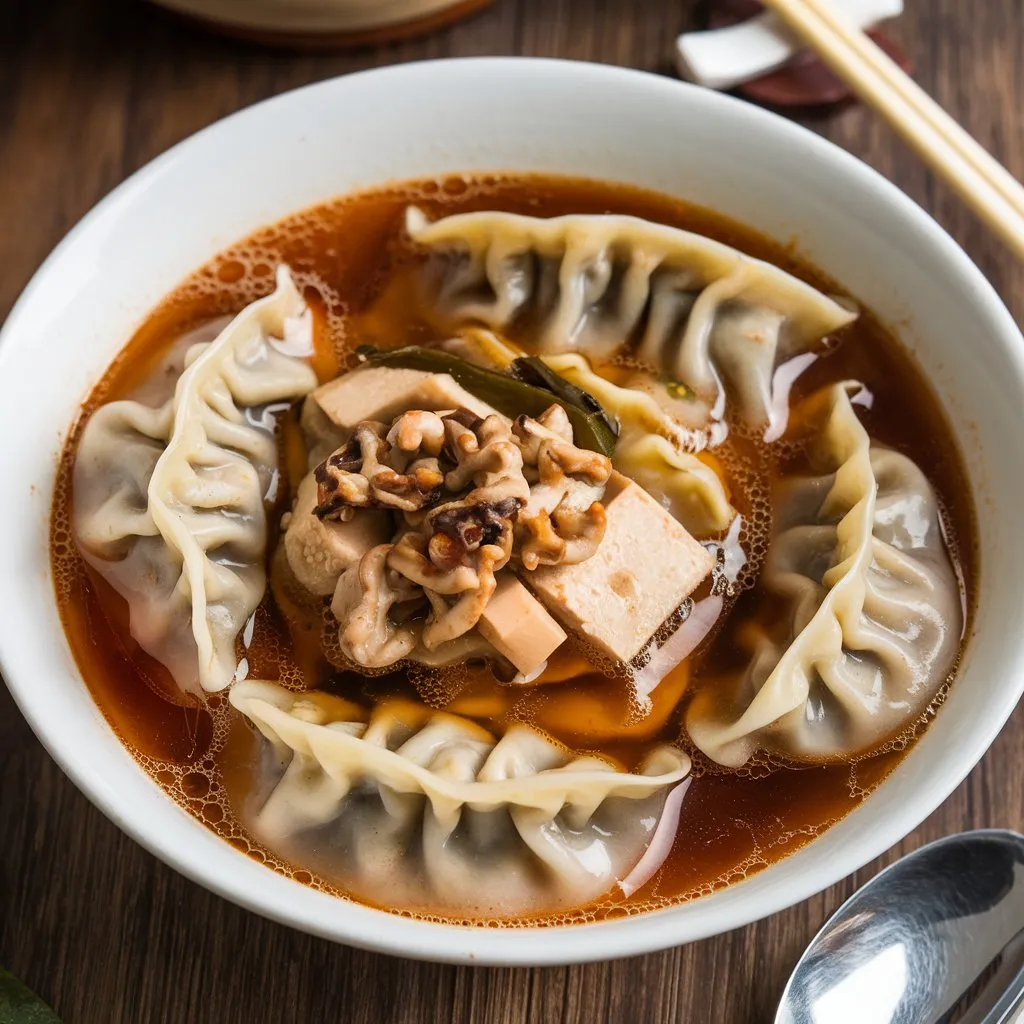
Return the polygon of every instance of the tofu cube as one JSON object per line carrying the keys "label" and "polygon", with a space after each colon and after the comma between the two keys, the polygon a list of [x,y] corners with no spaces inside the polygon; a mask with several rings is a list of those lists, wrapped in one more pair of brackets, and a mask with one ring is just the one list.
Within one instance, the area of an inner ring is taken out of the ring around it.
{"label": "tofu cube", "polygon": [[660,504],[638,485],[616,472],[609,481],[604,498],[607,517],[606,534],[596,553],[589,560],[573,565],[546,566],[522,575],[536,596],[567,629],[577,634],[616,661],[629,662],[644,648],[657,629],[712,570],[714,559]]}
{"label": "tofu cube", "polygon": [[303,403],[300,420],[300,426],[307,445],[307,468],[312,470],[336,450],[344,445],[350,435],[350,431],[345,431],[332,421],[323,411],[312,395],[308,395]]}
{"label": "tofu cube", "polygon": [[396,417],[409,410],[441,411],[463,408],[482,418],[495,413],[493,408],[464,389],[448,374],[431,373],[413,369],[368,366],[353,371],[321,386],[312,393],[312,397],[323,412],[334,424],[350,432],[363,420],[374,420],[389,423]]}
{"label": "tofu cube", "polygon": [[487,604],[477,626],[480,633],[487,640],[525,676],[533,674],[568,637],[565,632],[539,602],[516,577],[509,572],[498,575],[496,589]]}
{"label": "tofu cube", "polygon": [[313,513],[317,500],[317,484],[312,473],[304,478],[299,487],[295,505],[283,541],[288,564],[298,583],[316,596],[332,595],[340,575],[371,548],[388,540],[393,530],[391,518],[385,511],[362,509],[356,510],[352,519],[346,522],[323,522]]}

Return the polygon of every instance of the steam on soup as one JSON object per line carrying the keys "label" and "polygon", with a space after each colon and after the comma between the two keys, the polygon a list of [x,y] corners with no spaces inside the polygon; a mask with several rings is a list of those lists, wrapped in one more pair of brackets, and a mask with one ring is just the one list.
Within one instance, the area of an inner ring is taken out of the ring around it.
{"label": "steam on soup", "polygon": [[66,446],[53,513],[53,557],[61,615],[82,672],[103,711],[145,769],[182,805],[240,849],[309,885],[401,912],[470,921],[579,921],[666,905],[727,884],[797,848],[853,808],[888,773],[934,711],[955,668],[973,591],[972,516],[953,438],[924,380],[878,322],[792,254],[715,214],[621,186],[554,178],[501,176],[430,181],[349,197],[268,228],[213,260],[159,306],[94,390]]}

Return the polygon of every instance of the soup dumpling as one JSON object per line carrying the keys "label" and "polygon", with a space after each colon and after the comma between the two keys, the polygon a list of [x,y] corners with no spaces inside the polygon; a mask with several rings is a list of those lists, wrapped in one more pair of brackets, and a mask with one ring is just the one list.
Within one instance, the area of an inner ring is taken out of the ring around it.
{"label": "soup dumpling", "polygon": [[824,336],[851,322],[855,315],[812,287],[776,267],[700,235],[623,215],[571,215],[545,219],[500,212],[461,213],[430,223],[419,209],[409,208],[406,227],[412,240],[438,255],[427,266],[439,311],[451,324],[472,320],[501,331],[522,324],[541,354],[578,350],[601,362],[627,350],[686,385],[695,395],[688,426],[701,426],[709,417],[722,418],[727,399],[749,425],[764,428],[770,440],[780,435],[785,428],[788,379],[776,396],[775,372],[782,363],[815,347]]}
{"label": "soup dumpling", "polygon": [[470,916],[493,916],[533,912],[585,904],[629,877],[649,846],[669,792],[685,779],[691,766],[687,754],[667,745],[652,751],[638,773],[626,772],[602,758],[574,754],[527,726],[514,726],[500,739],[472,721],[405,701],[388,701],[367,714],[349,703],[323,693],[293,693],[273,683],[243,681],[230,689],[231,704],[249,718],[268,742],[270,758],[264,761],[266,798],[251,809],[252,827],[264,842],[305,864],[314,856],[322,873],[342,875],[349,891],[389,906],[436,907]]}
{"label": "soup dumpling", "polygon": [[695,744],[718,763],[739,767],[760,747],[797,760],[820,761],[849,756],[876,747],[922,712],[953,667],[964,625],[960,591],[943,539],[936,496],[919,468],[904,455],[872,444],[853,407],[861,386],[847,381],[812,396],[810,422],[820,430],[816,458],[822,474],[786,480],[776,501],[777,532],[769,547],[762,582],[784,610],[780,628],[763,629],[752,623],[753,657],[740,677],[709,682],[695,697],[687,713],[687,729]]}
{"label": "soup dumpling", "polygon": [[615,468],[645,489],[694,536],[704,538],[725,531],[735,516],[725,484],[713,467],[685,447],[692,439],[691,432],[680,427],[662,410],[651,396],[639,390],[616,385],[594,372],[584,357],[574,353],[544,356],[545,362],[559,374],[594,397],[619,422],[619,437],[611,460]]}
{"label": "soup dumpling", "polygon": [[79,444],[73,477],[75,538],[84,557],[129,604],[131,633],[147,653],[167,667],[183,691],[221,691],[237,673],[236,639],[264,595],[266,530],[264,502],[274,485],[277,458],[272,419],[261,411],[269,404],[301,398],[316,386],[316,376],[305,357],[312,354],[311,315],[286,266],[279,268],[275,293],[248,306],[210,343],[192,347],[172,398],[158,409],[132,401],[116,401],[100,407],[88,421]]}

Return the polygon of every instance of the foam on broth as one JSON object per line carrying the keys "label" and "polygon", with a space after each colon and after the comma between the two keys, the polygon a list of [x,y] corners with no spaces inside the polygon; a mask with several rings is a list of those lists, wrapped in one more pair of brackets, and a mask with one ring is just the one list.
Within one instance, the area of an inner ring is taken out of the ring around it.
{"label": "foam on broth", "polygon": [[[92,392],[66,446],[58,475],[51,525],[52,562],[61,616],[76,660],[99,706],[140,765],[184,808],[242,851],[307,885],[345,897],[344,878],[283,861],[256,841],[241,822],[259,746],[251,730],[220,694],[201,707],[187,705],[164,669],[140,650],[129,635],[126,604],[79,558],[71,534],[71,475],[76,441],[91,410],[107,400],[173,387],[176,342],[185,334],[273,290],[273,266],[287,261],[316,313],[317,375],[325,381],[353,362],[352,349],[359,343],[413,344],[436,336],[416,304],[412,254],[402,241],[404,207],[413,202],[434,216],[493,207],[545,217],[572,212],[622,212],[700,232],[772,262],[832,294],[841,289],[783,247],[724,217],[674,199],[622,186],[546,176],[448,177],[377,190],[316,207],[256,233],[203,266],[151,314]],[[589,906],[563,914],[472,923],[499,925],[581,922],[641,912],[707,894],[761,869],[803,845],[857,806],[897,764],[944,698],[945,686],[921,718],[872,755],[823,766],[797,767],[761,753],[740,770],[726,770],[694,752],[680,732],[687,696],[673,708],[673,693],[693,693],[707,679],[742,661],[733,634],[764,598],[756,583],[771,532],[770,490],[773,477],[804,457],[798,446],[778,442],[770,447],[734,427],[726,444],[716,450],[743,520],[739,541],[747,561],[729,592],[725,622],[692,660],[654,692],[655,711],[666,719],[651,735],[595,743],[549,712],[556,692],[599,692],[626,724],[642,720],[623,672],[602,674],[592,653],[571,647],[559,657],[588,659],[593,666],[577,680],[508,693],[478,666],[366,676],[338,670],[322,649],[325,622],[294,607],[273,579],[244,642],[251,677],[276,679],[293,688],[324,687],[366,704],[383,695],[402,693],[456,712],[489,710],[494,725],[534,721],[571,746],[598,749],[634,767],[657,741],[682,742],[694,755],[694,780],[684,801],[674,848],[658,875],[630,898],[610,894]],[[969,613],[976,585],[973,513],[955,442],[929,386],[893,337],[866,311],[797,382],[793,402],[825,383],[853,376],[874,393],[873,407],[859,412],[872,437],[913,457],[936,488]],[[305,466],[297,418],[286,413],[280,426],[281,482],[277,504],[270,512],[271,543]],[[450,920],[438,908],[421,905],[396,911],[427,919]]]}

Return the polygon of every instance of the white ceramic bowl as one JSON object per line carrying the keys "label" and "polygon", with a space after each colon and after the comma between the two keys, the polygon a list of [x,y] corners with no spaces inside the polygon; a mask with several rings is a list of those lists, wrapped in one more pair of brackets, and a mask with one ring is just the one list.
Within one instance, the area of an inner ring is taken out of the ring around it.
{"label": "white ceramic bowl", "polygon": [[[1024,553],[1019,524],[1024,474],[1020,431],[1024,394],[1024,341],[995,293],[960,249],[910,200],[863,164],[799,127],[730,98],[633,71],[564,62],[485,59],[400,66],[330,81],[279,97],[229,118],[176,147],[125,182],[76,227],[39,271],[11,315],[0,342],[0,438],[4,438],[4,497],[0,510],[0,665],[14,696],[40,739],[79,787],[119,826],[157,855],[202,885],[254,911],[312,933],[368,948],[428,959],[505,964],[545,964],[617,957],[679,944],[737,927],[802,900],[857,869],[912,830],[955,788],[996,736],[1024,689]],[[983,577],[975,627],[958,682],[928,732],[889,779],[855,812],[795,855],[716,895],[641,917],[560,929],[486,930],[417,922],[330,898],[277,875],[234,850],[172,803],[126,753],[93,703],[71,657],[55,609],[47,551],[47,528],[56,456],[79,402],[151,307],[187,274],[226,244],[279,217],[341,193],[394,179],[480,169],[536,169],[627,181],[705,203],[782,240],[796,238],[802,251],[893,324],[928,369],[966,450],[979,518]]]}

